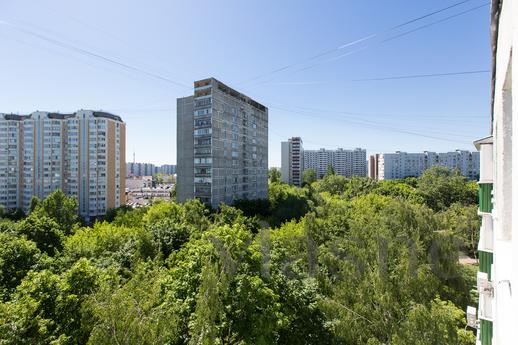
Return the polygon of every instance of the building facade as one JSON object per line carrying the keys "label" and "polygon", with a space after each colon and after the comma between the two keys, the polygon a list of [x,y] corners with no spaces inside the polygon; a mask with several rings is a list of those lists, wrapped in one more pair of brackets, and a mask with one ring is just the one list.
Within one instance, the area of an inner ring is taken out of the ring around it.
{"label": "building facade", "polygon": [[197,198],[213,207],[218,207],[221,202],[230,204],[239,199],[262,199],[267,197],[268,187],[268,109],[264,106],[213,78],[210,78],[194,82],[194,95],[177,99],[177,200],[181,202],[188,199]]}
{"label": "building facade", "polygon": [[368,167],[368,177],[372,179],[377,180],[379,179],[378,162],[379,162],[380,154],[374,154],[369,156]]}
{"label": "building facade", "polygon": [[156,167],[154,164],[150,163],[141,163],[129,162],[131,163],[126,163],[126,176],[153,176],[159,172],[159,167]]}
{"label": "building facade", "polygon": [[156,169],[159,171],[157,172],[165,175],[174,175],[176,172],[176,165],[166,164],[164,165],[162,165]]}
{"label": "building facade", "polygon": [[460,174],[472,180],[478,179],[479,173],[479,168],[480,156],[478,152],[474,152],[459,150],[453,152],[439,153],[425,151],[422,153],[412,153],[402,152],[377,154],[369,156],[369,176],[379,180],[404,178],[409,177],[418,177],[426,170],[434,166],[443,166],[453,170],[458,170]]}
{"label": "building facade", "polygon": [[304,159],[303,143],[301,137],[294,137],[285,142],[281,142],[281,179],[286,183],[297,186],[302,186],[303,181]]}
{"label": "building facade", "polygon": [[78,199],[80,215],[86,218],[94,217],[105,214],[107,210],[124,204],[125,180],[125,125],[120,117],[108,113],[88,110],[82,110],[71,114],[62,114],[37,111],[29,115],[0,114],[0,204],[8,208],[18,208],[28,211],[32,197],[44,198],[57,189],[61,189],[65,194]]}
{"label": "building facade", "polygon": [[518,57],[513,48],[518,41],[518,3],[510,0],[492,0],[492,34],[493,66],[491,136],[477,141],[475,145],[480,152],[479,211],[481,223],[479,246],[479,271],[477,275],[477,288],[479,295],[479,303],[477,312],[468,306],[468,323],[477,329],[477,344],[486,345],[514,344],[518,338],[518,297],[516,293],[518,286],[518,196],[517,166],[518,160],[518,141],[512,140],[518,136],[518,122],[515,118],[518,114],[515,105],[518,101],[512,89],[518,78],[517,68],[513,66]]}
{"label": "building facade", "polygon": [[321,178],[325,175],[328,166],[332,166],[336,174],[347,177],[358,176],[367,176],[367,164],[366,151],[365,149],[357,148],[353,150],[345,150],[341,148],[334,150],[327,150],[322,148],[318,150],[304,150],[304,156],[303,160],[304,164],[304,170],[311,169],[316,170],[317,178]]}

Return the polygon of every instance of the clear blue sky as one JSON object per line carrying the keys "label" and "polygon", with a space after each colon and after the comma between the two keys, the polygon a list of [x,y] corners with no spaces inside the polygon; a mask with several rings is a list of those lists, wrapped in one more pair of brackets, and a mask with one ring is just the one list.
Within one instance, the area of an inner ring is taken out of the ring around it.
{"label": "clear blue sky", "polygon": [[[489,27],[489,5],[386,42],[383,40],[484,4],[489,1],[472,0],[448,10],[388,32],[389,28],[456,3],[461,0],[355,0],[293,0],[147,1],[127,0],[49,1],[0,0],[0,77],[0,112],[28,113],[37,110],[70,112],[79,109],[103,109],[121,115],[127,124],[127,160],[131,160],[134,151],[137,160],[160,164],[176,162],[176,99],[193,91],[169,81],[191,86],[193,80],[213,76],[269,107],[269,166],[280,166],[280,141],[292,136],[302,136],[306,149],[363,147],[372,152],[473,149],[471,141],[487,134],[489,129],[490,73],[483,73],[427,78],[353,81],[359,79],[485,70],[490,70]],[[87,55],[85,50],[168,79],[163,80]],[[307,58],[372,35],[377,36],[312,60]],[[278,73],[268,73],[284,66],[297,64]],[[84,49],[82,53],[69,47]]]}

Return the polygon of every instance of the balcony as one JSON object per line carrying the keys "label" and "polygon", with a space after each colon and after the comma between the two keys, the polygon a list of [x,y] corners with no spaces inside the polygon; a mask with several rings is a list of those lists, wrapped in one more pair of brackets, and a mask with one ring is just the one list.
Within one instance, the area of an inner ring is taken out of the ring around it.
{"label": "balcony", "polygon": [[198,197],[206,196],[210,197],[211,195],[211,189],[210,185],[208,186],[203,186],[195,185],[195,195]]}
{"label": "balcony", "polygon": [[197,152],[195,150],[194,157],[206,157],[211,155],[210,148],[209,151]]}

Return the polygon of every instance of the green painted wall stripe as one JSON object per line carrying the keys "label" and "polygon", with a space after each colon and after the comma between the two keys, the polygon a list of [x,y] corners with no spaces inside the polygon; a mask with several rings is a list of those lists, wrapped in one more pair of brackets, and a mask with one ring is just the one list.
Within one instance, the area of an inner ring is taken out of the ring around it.
{"label": "green painted wall stripe", "polygon": [[493,253],[483,251],[479,251],[479,271],[482,272],[487,273],[488,275],[489,280],[491,280],[491,266],[493,263]]}
{"label": "green painted wall stripe", "polygon": [[491,183],[479,183],[479,208],[481,212],[488,212],[488,213],[492,211],[492,204],[491,200],[492,196],[491,193],[493,188],[493,184]]}
{"label": "green painted wall stripe", "polygon": [[492,343],[493,329],[493,323],[490,321],[485,320],[481,320],[480,323],[480,336],[481,344],[484,345],[491,345]]}

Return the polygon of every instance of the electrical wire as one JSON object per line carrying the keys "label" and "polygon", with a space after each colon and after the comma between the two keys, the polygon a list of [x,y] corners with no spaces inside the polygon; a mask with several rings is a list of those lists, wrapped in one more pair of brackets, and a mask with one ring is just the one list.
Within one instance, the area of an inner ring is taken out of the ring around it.
{"label": "electrical wire", "polygon": [[0,24],[6,26],[23,33],[33,36],[42,40],[53,44],[62,48],[64,48],[86,56],[92,57],[111,64],[146,75],[149,77],[183,88],[191,89],[191,87],[182,83],[160,75],[120,61],[114,59],[76,46],[32,31],[11,23],[4,20],[0,20]]}
{"label": "electrical wire", "polygon": [[396,76],[377,78],[371,78],[355,79],[349,80],[352,82],[375,81],[396,80],[406,79],[429,78],[433,77],[454,76],[462,75],[481,74],[485,74],[490,72],[490,70],[476,70],[472,71],[450,72],[443,73],[425,74],[410,75]]}
{"label": "electrical wire", "polygon": [[[424,134],[416,132],[410,131],[388,126],[371,123],[364,121],[349,119],[342,119],[341,120],[350,124],[353,125],[381,130],[386,131],[409,135],[416,136],[429,139],[465,144],[466,142],[438,136]],[[330,119],[324,117],[312,115],[287,109],[276,107],[272,107],[272,108],[291,113],[312,118],[317,118],[326,120]],[[339,120],[341,119],[337,119],[333,119],[333,121]]]}
{"label": "electrical wire", "polygon": [[[341,50],[373,39],[384,34],[391,32],[397,29],[423,19],[445,11],[452,8],[466,3],[473,0],[465,0],[432,12],[397,25],[381,32],[369,35],[362,38],[325,51],[295,63],[289,64],[274,70],[243,81],[237,84],[245,84],[289,69],[296,66],[305,64],[305,63]],[[454,18],[468,13],[489,5],[487,1],[486,3],[455,14],[445,18],[388,38],[379,43],[385,43],[398,38]],[[369,47],[363,47],[332,58],[295,70],[291,73],[295,73],[307,70],[313,68],[322,64],[338,60],[342,58],[362,51]]]}
{"label": "electrical wire", "polygon": [[443,77],[465,75],[486,74],[490,72],[490,70],[475,70],[471,71],[448,72],[440,73],[420,74],[410,75],[394,76],[375,78],[371,78],[351,79],[340,81],[316,82],[295,81],[293,82],[279,82],[261,83],[257,84],[266,85],[279,85],[292,86],[303,85],[301,86],[310,85],[319,85],[338,84],[359,82],[374,81],[398,80],[409,79],[430,78]]}

